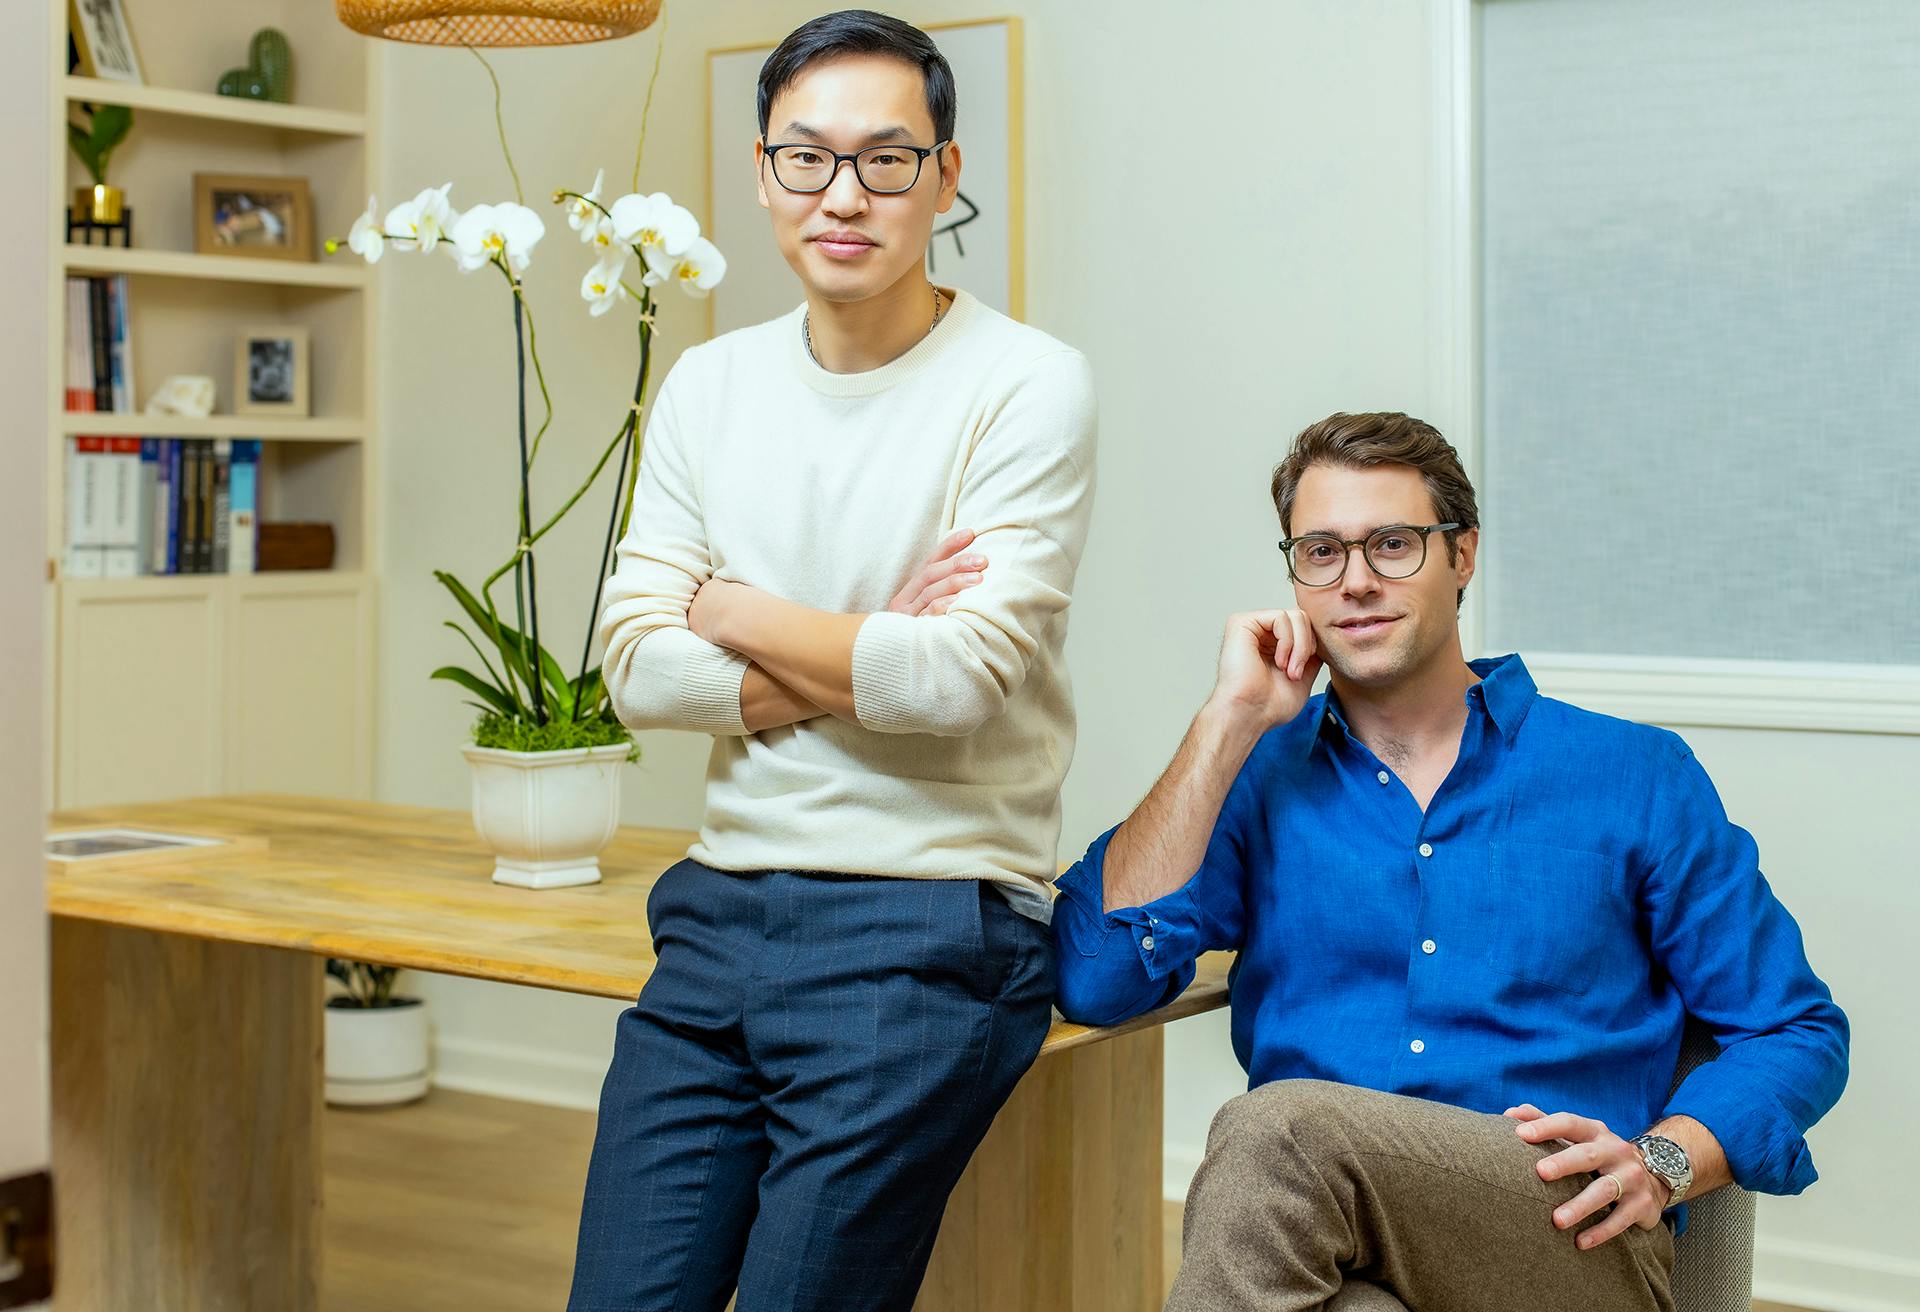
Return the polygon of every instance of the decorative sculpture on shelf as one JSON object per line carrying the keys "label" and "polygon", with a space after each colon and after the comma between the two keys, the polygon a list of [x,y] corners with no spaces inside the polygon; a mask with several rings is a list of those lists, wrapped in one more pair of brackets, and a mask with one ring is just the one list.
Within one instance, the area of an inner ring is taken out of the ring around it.
{"label": "decorative sculpture on shelf", "polygon": [[285,35],[277,29],[269,27],[257,31],[250,40],[247,66],[229,70],[221,76],[217,84],[218,95],[288,103],[292,98],[292,57],[289,43]]}
{"label": "decorative sculpture on shelf", "polygon": [[126,206],[123,190],[107,182],[107,167],[113,151],[124,141],[133,123],[133,111],[126,106],[109,104],[95,105],[83,103],[76,107],[86,116],[85,122],[68,121],[68,144],[93,179],[93,186],[76,188],[74,203],[67,214],[67,240],[93,244],[94,233],[102,234],[102,244],[113,245],[116,232],[122,247],[131,245],[132,208]]}

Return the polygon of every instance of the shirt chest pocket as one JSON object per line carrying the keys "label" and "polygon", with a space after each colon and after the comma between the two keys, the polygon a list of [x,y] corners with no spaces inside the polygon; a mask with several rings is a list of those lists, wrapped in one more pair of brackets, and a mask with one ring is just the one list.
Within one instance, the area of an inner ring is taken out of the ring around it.
{"label": "shirt chest pocket", "polygon": [[1630,943],[1630,920],[1623,890],[1623,868],[1617,860],[1591,851],[1516,841],[1502,841],[1491,844],[1488,888],[1492,896],[1484,908],[1488,938],[1487,965],[1499,973],[1570,993],[1586,992],[1609,961],[1615,969],[1629,968],[1621,950]]}

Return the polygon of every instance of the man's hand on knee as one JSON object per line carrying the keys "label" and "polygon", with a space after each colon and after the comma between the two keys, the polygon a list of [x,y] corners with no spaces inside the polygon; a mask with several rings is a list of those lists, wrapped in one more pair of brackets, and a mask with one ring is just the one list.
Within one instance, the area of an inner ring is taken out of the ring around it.
{"label": "man's hand on knee", "polygon": [[1647,1231],[1658,1225],[1667,1202],[1668,1186],[1647,1170],[1637,1149],[1600,1121],[1570,1113],[1547,1114],[1529,1103],[1505,1111],[1504,1115],[1516,1121],[1516,1133],[1528,1143],[1541,1144],[1560,1139],[1570,1145],[1536,1162],[1536,1172],[1546,1182],[1588,1173],[1595,1177],[1578,1195],[1552,1209],[1554,1226],[1565,1231],[1610,1207],[1605,1217],[1576,1236],[1577,1245],[1587,1251],[1623,1233],[1631,1225]]}

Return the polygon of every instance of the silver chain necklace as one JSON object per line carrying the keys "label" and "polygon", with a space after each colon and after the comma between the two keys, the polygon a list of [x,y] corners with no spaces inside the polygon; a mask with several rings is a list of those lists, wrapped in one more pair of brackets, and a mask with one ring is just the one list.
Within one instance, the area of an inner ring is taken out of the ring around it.
{"label": "silver chain necklace", "polygon": [[[935,329],[943,317],[947,306],[943,303],[939,289],[933,288],[934,314],[928,330],[928,336]],[[803,338],[809,357],[818,367],[820,363],[814,352],[810,329],[810,310],[803,318]]]}

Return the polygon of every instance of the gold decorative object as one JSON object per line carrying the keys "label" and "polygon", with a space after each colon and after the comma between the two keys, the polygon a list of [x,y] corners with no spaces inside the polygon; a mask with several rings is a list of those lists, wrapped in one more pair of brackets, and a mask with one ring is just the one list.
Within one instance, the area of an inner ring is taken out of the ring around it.
{"label": "gold decorative object", "polygon": [[654,23],[663,0],[336,0],[336,13],[345,25],[363,34],[412,43],[493,47],[541,46],[594,42],[632,35]]}
{"label": "gold decorative object", "polygon": [[104,184],[96,184],[89,187],[80,187],[75,190],[74,214],[88,216],[93,223],[100,225],[115,225],[120,223],[124,206],[124,193],[120,187]]}

